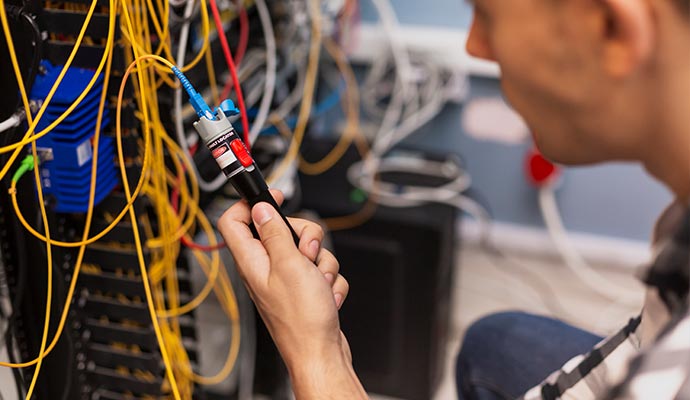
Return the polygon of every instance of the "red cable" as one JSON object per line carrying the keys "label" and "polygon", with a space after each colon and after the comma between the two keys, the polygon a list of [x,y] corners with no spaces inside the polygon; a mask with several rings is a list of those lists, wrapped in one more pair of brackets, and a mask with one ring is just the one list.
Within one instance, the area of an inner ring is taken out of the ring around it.
{"label": "red cable", "polygon": [[250,150],[249,133],[249,125],[243,95],[237,74],[231,51],[225,35],[219,11],[215,0],[210,0],[210,3],[216,27],[228,68],[231,74],[232,79],[237,95],[243,129],[244,141],[247,150]]}
{"label": "red cable", "polygon": [[237,51],[235,61],[236,65],[240,65],[243,59],[246,52],[248,46],[249,32],[249,20],[247,12],[241,1],[238,1],[239,11],[239,15],[240,33]]}
{"label": "red cable", "polygon": [[[213,246],[207,245],[202,245],[195,242],[188,240],[184,234],[181,238],[181,242],[185,247],[206,252],[221,250],[225,248],[225,243],[221,242]],[[171,204],[176,214],[179,206],[179,192],[177,188],[174,188],[171,194]],[[178,186],[181,181],[178,177]]]}
{"label": "red cable", "polygon": [[[249,32],[249,21],[246,9],[242,5],[242,1],[237,1],[239,9],[239,19],[240,33],[237,51],[234,60],[236,65],[240,65],[246,52],[248,44]],[[222,100],[227,98],[232,88],[233,83],[232,80],[228,80],[223,88],[220,99]]]}
{"label": "red cable", "polygon": [[181,237],[181,242],[185,247],[206,252],[221,250],[225,249],[226,247],[224,242],[221,242],[215,245],[216,246],[203,245],[190,241],[184,236]]}
{"label": "red cable", "polygon": [[198,145],[198,142],[193,145],[189,147],[189,151],[191,155],[194,155],[198,149],[199,143]]}

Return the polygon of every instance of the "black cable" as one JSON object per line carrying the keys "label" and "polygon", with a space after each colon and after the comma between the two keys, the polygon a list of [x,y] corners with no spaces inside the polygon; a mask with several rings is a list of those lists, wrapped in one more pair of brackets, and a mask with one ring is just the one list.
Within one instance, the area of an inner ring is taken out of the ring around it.
{"label": "black cable", "polygon": [[65,336],[68,347],[68,364],[65,377],[65,384],[62,395],[61,400],[69,400],[73,383],[74,365],[74,346],[73,339],[70,333],[68,332],[62,334]]}
{"label": "black cable", "polygon": [[[23,10],[20,15],[21,15],[23,21],[28,24],[32,32],[34,41],[33,46],[34,47],[32,63],[29,78],[26,83],[26,92],[30,93],[39,69],[43,51],[43,40],[41,32],[33,16]],[[30,110],[26,111],[30,113]]]}
{"label": "black cable", "polygon": [[[74,368],[74,345],[73,338],[70,332],[63,330],[60,339],[65,338],[67,346],[67,360],[65,374],[64,385],[61,400],[68,400],[71,393]],[[54,274],[57,279],[55,279],[56,285],[58,288],[58,292],[65,295],[66,289],[66,284],[65,276],[55,263],[53,267]],[[63,301],[62,304],[62,308],[70,306]],[[66,300],[66,297],[60,297]]]}
{"label": "black cable", "polygon": [[[36,76],[40,67],[40,63],[43,53],[43,38],[39,27],[33,15],[24,8],[10,5],[6,5],[6,9],[8,15],[15,19],[21,19],[28,27],[31,30],[33,38],[33,52],[32,63],[27,77],[25,77],[25,88],[27,93],[30,93],[32,87]],[[21,106],[21,102],[18,107]]]}

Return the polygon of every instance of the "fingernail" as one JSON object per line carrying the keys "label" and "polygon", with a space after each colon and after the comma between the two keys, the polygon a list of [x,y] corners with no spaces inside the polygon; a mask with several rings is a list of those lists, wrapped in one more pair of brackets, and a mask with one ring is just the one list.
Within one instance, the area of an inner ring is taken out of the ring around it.
{"label": "fingernail", "polygon": [[263,225],[272,219],[272,211],[271,206],[265,203],[258,203],[254,208],[253,214],[254,222],[259,226]]}
{"label": "fingernail", "polygon": [[329,284],[329,285],[333,285],[335,278],[333,274],[329,273],[325,273],[324,276],[324,277]]}
{"label": "fingernail", "polygon": [[313,257],[314,258],[317,256],[319,251],[320,245],[319,241],[315,239],[311,241],[308,247],[309,252]]}
{"label": "fingernail", "polygon": [[335,301],[338,309],[340,308],[342,304],[343,298],[342,294],[338,293],[337,292],[334,296]]}

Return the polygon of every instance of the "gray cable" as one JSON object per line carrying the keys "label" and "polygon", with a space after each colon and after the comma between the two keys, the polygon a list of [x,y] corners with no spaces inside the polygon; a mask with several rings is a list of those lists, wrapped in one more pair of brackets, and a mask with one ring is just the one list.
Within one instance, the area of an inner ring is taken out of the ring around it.
{"label": "gray cable", "polygon": [[264,93],[256,119],[255,119],[249,134],[250,142],[254,143],[261,131],[268,117],[274,94],[276,83],[277,59],[277,52],[274,32],[270,15],[268,9],[264,0],[256,0],[255,4],[263,30],[266,43],[266,76],[264,84]]}
{"label": "gray cable", "polygon": [[[205,192],[213,192],[221,188],[228,180],[222,172],[212,181],[208,182],[203,179],[200,174],[189,151],[189,146],[185,135],[182,111],[182,88],[178,86],[174,92],[174,113],[173,118],[175,125],[176,136],[181,147],[185,155],[188,159],[197,177],[199,188]],[[188,0],[184,13],[184,18],[188,20],[182,25],[178,46],[178,50],[176,63],[179,68],[183,67],[185,61],[186,51],[189,36],[190,22],[188,19],[192,14],[194,10],[194,0]]]}

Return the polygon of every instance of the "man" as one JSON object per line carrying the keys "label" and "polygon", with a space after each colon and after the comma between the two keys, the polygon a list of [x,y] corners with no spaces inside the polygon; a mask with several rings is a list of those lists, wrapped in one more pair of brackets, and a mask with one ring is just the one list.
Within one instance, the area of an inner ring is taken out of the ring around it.
{"label": "man", "polygon": [[[677,204],[663,220],[659,245],[659,257],[643,277],[650,286],[641,318],[633,318],[620,333],[599,344],[591,354],[573,359],[541,385],[542,380],[569,358],[588,351],[601,339],[556,321],[520,314],[506,314],[488,317],[470,329],[459,359],[460,398],[475,399],[515,398],[537,384],[525,397],[590,399],[614,396],[661,399],[678,397],[687,372],[663,377],[664,381],[639,378],[653,365],[661,365],[658,359],[664,348],[678,348],[666,342],[690,337],[690,325],[682,318],[687,308],[687,250],[687,238],[682,229],[690,197],[690,0],[476,0],[474,18],[466,49],[475,56],[499,62],[502,70],[502,84],[506,97],[527,122],[542,153],[554,161],[571,166],[615,160],[637,161],[675,193]],[[312,222],[293,220],[301,239],[296,248],[286,227],[270,205],[259,204],[251,210],[243,203],[231,208],[219,222],[219,228],[236,259],[238,267],[259,310],[288,367],[296,395],[301,399],[354,399],[367,397],[353,370],[348,345],[339,328],[337,312],[348,292],[347,282],[338,274],[337,260],[319,245],[323,234]],[[254,221],[262,241],[253,239],[248,224]],[[641,388],[653,389],[654,397],[639,395]],[[650,354],[645,359],[634,358],[641,350]]]}

